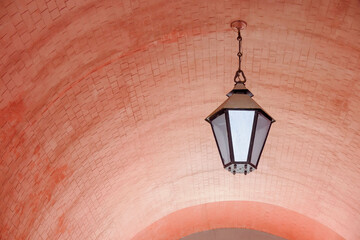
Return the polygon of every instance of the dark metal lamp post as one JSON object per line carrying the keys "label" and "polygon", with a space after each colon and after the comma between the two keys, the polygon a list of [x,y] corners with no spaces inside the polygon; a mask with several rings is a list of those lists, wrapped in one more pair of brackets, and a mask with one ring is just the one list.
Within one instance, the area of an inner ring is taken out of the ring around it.
{"label": "dark metal lamp post", "polygon": [[268,135],[271,125],[275,120],[268,114],[252,99],[253,95],[245,86],[246,78],[241,68],[241,44],[242,38],[240,32],[246,25],[246,21],[238,20],[231,23],[231,27],[237,30],[238,34],[237,40],[239,41],[239,50],[238,54],[239,60],[239,67],[235,75],[234,80],[235,84],[234,89],[227,94],[229,98],[207,117],[205,120],[211,124],[212,129],[223,164],[224,168],[228,170],[234,174],[238,173],[242,173],[246,174],[256,169]]}

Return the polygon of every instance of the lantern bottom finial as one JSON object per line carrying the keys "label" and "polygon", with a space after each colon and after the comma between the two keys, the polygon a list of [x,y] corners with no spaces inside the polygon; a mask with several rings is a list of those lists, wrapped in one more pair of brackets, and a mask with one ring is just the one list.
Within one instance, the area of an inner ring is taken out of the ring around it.
{"label": "lantern bottom finial", "polygon": [[225,169],[227,169],[227,170],[235,175],[237,173],[242,173],[246,175],[249,173],[250,173],[256,169],[252,166],[250,166],[246,163],[233,163],[231,164],[226,166]]}

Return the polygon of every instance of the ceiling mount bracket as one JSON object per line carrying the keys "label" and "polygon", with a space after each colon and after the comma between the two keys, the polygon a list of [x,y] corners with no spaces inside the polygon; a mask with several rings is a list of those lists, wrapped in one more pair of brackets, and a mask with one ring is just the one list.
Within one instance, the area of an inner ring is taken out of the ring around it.
{"label": "ceiling mount bracket", "polygon": [[231,23],[230,25],[233,30],[237,32],[246,28],[247,24],[245,21],[241,20],[236,20],[232,22]]}

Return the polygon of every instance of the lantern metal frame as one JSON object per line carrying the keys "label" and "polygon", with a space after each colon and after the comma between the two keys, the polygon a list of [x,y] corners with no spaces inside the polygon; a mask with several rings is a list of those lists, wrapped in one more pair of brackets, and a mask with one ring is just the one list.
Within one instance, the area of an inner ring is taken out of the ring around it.
{"label": "lantern metal frame", "polygon": [[[257,169],[266,141],[272,125],[275,121],[272,117],[257,104],[252,98],[253,94],[241,83],[237,83],[232,91],[230,91],[227,95],[229,98],[207,117],[205,120],[210,123],[219,153],[224,167],[226,169],[233,173],[242,173],[246,174],[253,171],[255,169]],[[229,115],[229,111],[238,111],[236,110],[245,111],[254,111],[254,116],[252,124],[251,137],[246,161],[235,161],[234,153],[234,149],[230,125]],[[228,142],[229,146],[230,162],[225,164],[225,160],[220,148],[214,129],[213,125],[211,122],[222,114],[225,114],[227,133]],[[270,124],[266,134],[266,136],[260,151],[256,164],[251,163],[252,151],[253,151],[255,135],[257,128],[256,129],[259,114],[261,114],[270,121]]]}

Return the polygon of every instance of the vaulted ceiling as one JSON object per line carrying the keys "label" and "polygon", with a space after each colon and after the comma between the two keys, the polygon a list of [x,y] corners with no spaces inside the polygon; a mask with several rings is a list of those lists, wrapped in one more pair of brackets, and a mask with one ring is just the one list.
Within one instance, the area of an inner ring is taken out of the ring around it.
{"label": "vaulted ceiling", "polygon": [[[192,225],[191,230],[182,231],[179,226],[190,226],[191,218],[179,213],[172,225],[178,225],[177,230],[167,229],[161,239],[179,238],[186,234],[218,227],[247,227],[292,239],[302,236],[300,231],[292,230],[306,222],[310,222],[332,236],[353,240],[360,238],[360,93],[360,2],[356,0],[298,1],[225,1],[105,0],[101,1],[67,0],[2,0],[0,4],[0,185],[0,239],[131,239],[152,229],[156,234],[153,225],[185,209],[202,208],[202,225]],[[243,69],[248,79],[247,86],[254,94],[254,99],[277,120],[270,132],[258,169],[247,176],[230,174],[223,169],[210,127],[203,119],[227,98],[225,94],[234,86],[232,81],[237,65],[237,47],[236,34],[228,25],[237,18],[249,22],[243,34]],[[260,221],[266,221],[261,226],[245,221],[240,213],[236,218],[242,224],[233,226],[225,211],[221,217],[204,205],[222,203],[222,209],[232,212],[232,207],[262,206],[247,210]],[[270,212],[277,217],[277,227],[271,224]],[[285,229],[280,227],[291,220],[293,224]],[[225,225],[212,225],[220,218]]]}

